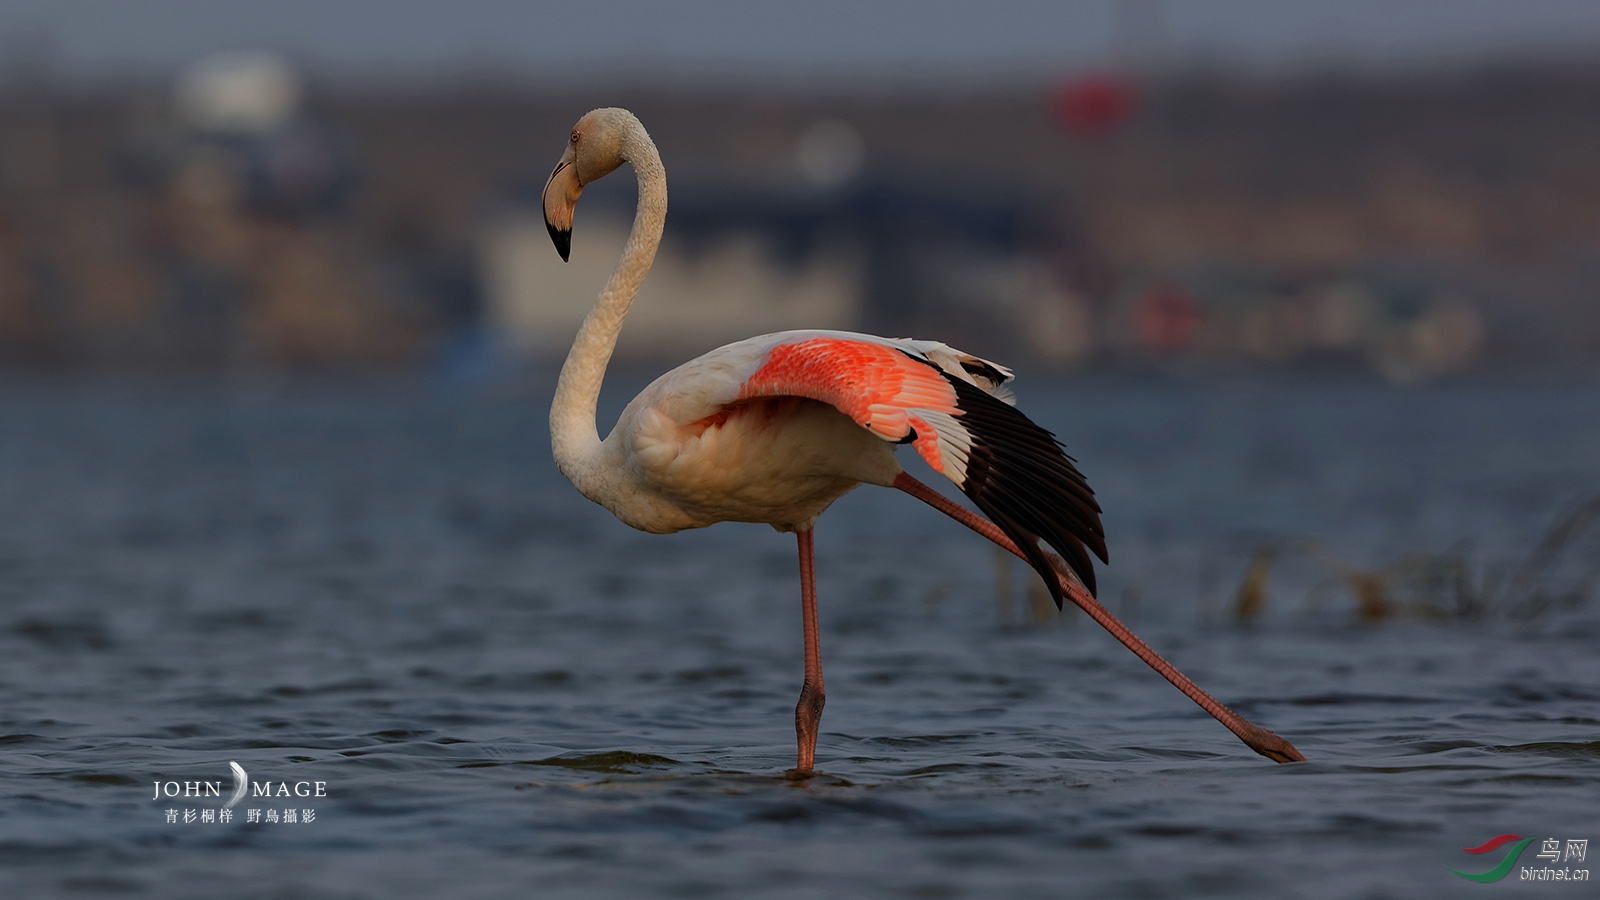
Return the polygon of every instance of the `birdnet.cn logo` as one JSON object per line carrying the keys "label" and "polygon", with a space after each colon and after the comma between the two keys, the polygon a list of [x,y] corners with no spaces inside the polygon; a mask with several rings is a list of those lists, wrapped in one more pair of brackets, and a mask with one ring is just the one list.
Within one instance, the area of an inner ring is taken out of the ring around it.
{"label": "birdnet.cn logo", "polygon": [[[315,799],[327,797],[327,781],[252,781],[244,768],[236,762],[229,761],[232,777],[231,793],[223,803],[225,781],[155,781],[153,801],[162,801],[165,823],[173,825],[227,825],[237,821],[249,824],[302,825],[316,821]],[[239,812],[234,809],[248,797],[250,802]],[[216,804],[205,803],[214,797]]]}
{"label": "birdnet.cn logo", "polygon": [[1507,844],[1513,844],[1498,865],[1484,872],[1470,873],[1446,866],[1449,871],[1465,879],[1481,883],[1497,882],[1507,877],[1515,867],[1518,871],[1520,881],[1589,881],[1591,872],[1586,868],[1573,868],[1565,863],[1586,861],[1588,839],[1543,838],[1535,859],[1546,861],[1545,865],[1517,866],[1523,851],[1536,840],[1508,833],[1496,836],[1476,847],[1461,848],[1468,854],[1487,854]]}

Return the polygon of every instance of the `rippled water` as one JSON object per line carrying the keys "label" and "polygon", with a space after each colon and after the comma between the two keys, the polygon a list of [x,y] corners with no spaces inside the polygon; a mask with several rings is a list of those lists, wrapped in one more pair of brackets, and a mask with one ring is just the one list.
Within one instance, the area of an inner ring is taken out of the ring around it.
{"label": "rippled water", "polygon": [[[818,527],[820,605],[828,699],[815,779],[788,781],[801,662],[793,538],[733,524],[664,538],[633,533],[577,497],[550,465],[542,421],[549,384],[453,393],[404,385],[0,383],[0,895],[215,897],[1409,897],[1592,892],[1585,884],[1465,883],[1443,867],[1482,872],[1503,855],[1460,852],[1504,831],[1541,839],[1600,838],[1600,620],[1580,589],[1537,616],[1357,625],[1346,595],[1303,547],[1350,565],[1381,566],[1414,551],[1463,554],[1475,579],[1504,580],[1558,514],[1600,489],[1600,391],[1592,386],[1463,386],[1402,390],[1362,383],[1192,384],[1086,380],[1023,387],[1023,405],[1064,437],[1103,498],[1113,557],[1101,595],[1150,642],[1226,703],[1293,740],[1312,762],[1280,767],[1255,756],[1079,613],[1040,621],[1027,614],[1017,563],[1013,612],[997,605],[995,556],[972,535],[898,493],[866,488],[840,502]],[[257,781],[326,782],[326,798],[241,800],[230,823],[182,822],[184,810],[221,809],[232,789],[231,760]],[[1279,547],[1265,617],[1246,627],[1220,615],[1259,547]],[[1597,544],[1588,540],[1548,574],[1554,591],[1580,583]],[[156,781],[217,781],[223,797],[153,800]],[[244,823],[250,809],[314,809],[313,822]]]}

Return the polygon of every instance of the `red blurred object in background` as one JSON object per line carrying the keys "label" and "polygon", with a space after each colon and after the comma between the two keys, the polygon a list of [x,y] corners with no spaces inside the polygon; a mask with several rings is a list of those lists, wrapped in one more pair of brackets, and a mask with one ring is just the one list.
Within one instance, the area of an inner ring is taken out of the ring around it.
{"label": "red blurred object in background", "polygon": [[1072,79],[1053,91],[1049,99],[1050,110],[1069,133],[1082,137],[1101,137],[1111,134],[1124,123],[1137,106],[1140,99],[1139,89],[1131,79],[1113,74],[1094,74]]}
{"label": "red blurred object in background", "polygon": [[1193,338],[1200,322],[1200,313],[1198,301],[1181,286],[1171,283],[1163,283],[1150,287],[1136,300],[1133,311],[1136,334],[1141,348],[1154,354],[1171,354],[1184,349]]}

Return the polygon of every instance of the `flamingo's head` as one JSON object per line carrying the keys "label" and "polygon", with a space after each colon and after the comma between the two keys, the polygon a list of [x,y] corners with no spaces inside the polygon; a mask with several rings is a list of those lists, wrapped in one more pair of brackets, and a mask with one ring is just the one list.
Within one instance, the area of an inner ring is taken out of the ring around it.
{"label": "flamingo's head", "polygon": [[612,172],[627,160],[625,139],[629,132],[628,124],[637,125],[637,120],[624,109],[601,108],[584,115],[573,128],[563,154],[544,187],[542,201],[547,230],[564,262],[569,256],[574,208],[584,186]]}

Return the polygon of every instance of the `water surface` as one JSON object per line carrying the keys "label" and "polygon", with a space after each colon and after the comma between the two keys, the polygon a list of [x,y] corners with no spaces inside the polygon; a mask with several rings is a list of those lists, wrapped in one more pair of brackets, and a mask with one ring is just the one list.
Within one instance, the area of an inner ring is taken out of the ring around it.
{"label": "water surface", "polygon": [[[1600,796],[1600,625],[1583,587],[1597,543],[1580,535],[1538,582],[1551,601],[1460,617],[1447,584],[1380,625],[1362,624],[1331,566],[1383,567],[1418,552],[1464,559],[1473,590],[1504,584],[1553,520],[1600,490],[1600,391],[1591,386],[1455,386],[1400,390],[1368,383],[1182,384],[1099,379],[1022,387],[1023,406],[1064,438],[1103,499],[1114,564],[1103,572],[1101,596],[1152,644],[1227,704],[1293,740],[1311,762],[1281,767],[1256,756],[1080,614],[1036,621],[1025,602],[1026,569],[1013,564],[1010,611],[997,602],[995,555],[974,536],[898,493],[866,488],[842,500],[818,527],[818,579],[828,701],[815,779],[788,781],[801,659],[793,537],[737,524],[666,537],[634,533],[578,497],[550,465],[543,422],[548,384],[446,392],[406,384],[310,383],[225,387],[190,383],[14,382],[0,386],[0,888],[3,896],[318,897],[1460,897],[1465,891],[1588,894],[1587,885],[1467,884],[1443,867],[1482,872],[1504,854],[1462,854],[1493,835],[1600,839],[1594,808]],[[241,800],[230,823],[181,822],[182,811],[222,808],[233,760],[258,781],[327,782],[326,798]],[[1247,566],[1261,548],[1277,548],[1261,618],[1243,625],[1226,615]],[[223,797],[154,801],[153,782],[219,781]],[[241,821],[250,808],[280,812],[278,823]]]}

